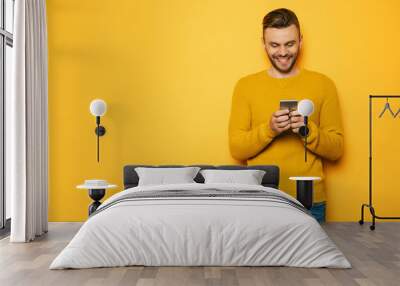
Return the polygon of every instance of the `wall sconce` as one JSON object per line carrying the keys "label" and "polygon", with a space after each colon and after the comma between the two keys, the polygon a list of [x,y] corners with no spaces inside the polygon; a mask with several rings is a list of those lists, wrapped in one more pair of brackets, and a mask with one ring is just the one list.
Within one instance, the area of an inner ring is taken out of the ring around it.
{"label": "wall sconce", "polygon": [[99,162],[99,137],[104,135],[106,133],[106,129],[102,126],[100,124],[100,117],[104,115],[106,113],[107,107],[107,106],[104,100],[98,99],[94,99],[90,104],[90,111],[92,115],[96,117],[96,122],[97,126],[95,129],[95,133],[97,136],[97,162]]}

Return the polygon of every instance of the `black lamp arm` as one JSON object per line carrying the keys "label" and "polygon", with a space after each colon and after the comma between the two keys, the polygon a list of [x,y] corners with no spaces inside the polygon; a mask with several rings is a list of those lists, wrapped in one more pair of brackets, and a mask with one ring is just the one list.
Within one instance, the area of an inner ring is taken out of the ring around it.
{"label": "black lamp arm", "polygon": [[308,122],[308,116],[304,116],[304,126],[301,126],[299,129],[299,133],[301,137],[305,138],[304,144],[305,156],[305,162],[307,162],[307,138],[309,133]]}
{"label": "black lamp arm", "polygon": [[104,135],[106,133],[106,129],[102,126],[100,124],[100,116],[96,116],[96,122],[97,128],[96,126],[95,131],[97,142],[97,162],[99,162],[99,147],[100,149],[99,142],[99,137]]}

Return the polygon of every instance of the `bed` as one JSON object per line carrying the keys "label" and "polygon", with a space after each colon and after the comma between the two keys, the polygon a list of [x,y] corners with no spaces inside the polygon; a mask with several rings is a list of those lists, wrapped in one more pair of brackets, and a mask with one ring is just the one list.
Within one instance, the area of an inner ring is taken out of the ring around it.
{"label": "bed", "polygon": [[204,178],[199,172],[192,183],[143,186],[138,185],[137,167],[158,168],[177,168],[185,166],[169,165],[158,166],[140,165],[129,165],[124,167],[124,184],[125,190],[108,198],[83,225],[71,241],[52,262],[49,269],[112,267],[138,265],[151,266],[273,266],[351,268],[350,263],[317,222],[297,200],[279,190],[279,167],[270,165],[252,166],[232,166],[191,165],[203,170],[265,170],[260,185],[229,183],[204,183]]}

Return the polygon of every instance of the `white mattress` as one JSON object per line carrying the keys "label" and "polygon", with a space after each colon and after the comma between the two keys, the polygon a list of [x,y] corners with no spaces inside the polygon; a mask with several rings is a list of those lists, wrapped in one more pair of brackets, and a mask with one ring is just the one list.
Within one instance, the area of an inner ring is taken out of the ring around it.
{"label": "white mattress", "polygon": [[314,218],[293,206],[275,201],[252,198],[177,197],[171,198],[157,198],[123,201],[113,204],[119,198],[140,192],[161,190],[202,190],[209,188],[220,190],[261,190],[276,194],[298,203],[295,199],[278,190],[261,186],[232,184],[192,184],[148,186],[137,187],[126,190],[111,197],[100,206],[103,210],[88,219],[72,240],[50,265],[50,269],[103,267],[136,265],[157,266],[278,266],[350,268],[350,264],[343,254],[330,239]]}

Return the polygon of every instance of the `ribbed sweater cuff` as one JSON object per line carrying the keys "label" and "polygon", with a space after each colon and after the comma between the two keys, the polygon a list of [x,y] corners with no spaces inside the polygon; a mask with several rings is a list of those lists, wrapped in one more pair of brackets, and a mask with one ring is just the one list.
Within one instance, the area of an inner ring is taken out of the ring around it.
{"label": "ribbed sweater cuff", "polygon": [[276,134],[270,127],[269,122],[258,125],[260,126],[259,127],[260,137],[263,143],[264,142],[268,142],[272,140],[276,135]]}
{"label": "ribbed sweater cuff", "polygon": [[[319,130],[318,126],[312,121],[310,120],[308,121],[308,125],[309,133],[307,139],[307,143],[311,143],[315,141],[318,138],[319,134]],[[305,139],[305,137],[302,137],[303,142]]]}

